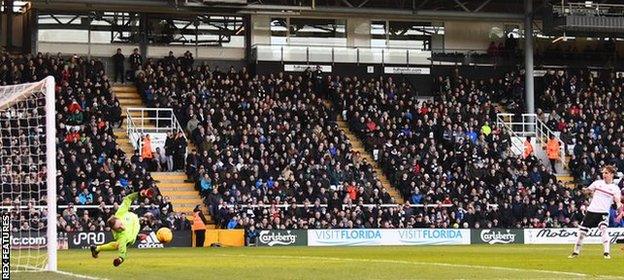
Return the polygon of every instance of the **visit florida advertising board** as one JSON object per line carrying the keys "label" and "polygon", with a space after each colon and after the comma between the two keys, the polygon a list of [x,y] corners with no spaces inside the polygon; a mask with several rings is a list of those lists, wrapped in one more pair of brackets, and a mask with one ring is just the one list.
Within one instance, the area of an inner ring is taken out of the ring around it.
{"label": "visit florida advertising board", "polygon": [[331,229],[327,230],[310,230],[308,233],[308,246],[372,246],[395,245],[453,245],[470,244],[470,231],[462,229]]}

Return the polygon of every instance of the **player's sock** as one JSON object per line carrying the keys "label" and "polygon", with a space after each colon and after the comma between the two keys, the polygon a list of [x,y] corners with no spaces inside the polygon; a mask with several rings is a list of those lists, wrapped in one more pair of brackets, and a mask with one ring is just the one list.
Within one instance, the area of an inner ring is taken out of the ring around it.
{"label": "player's sock", "polygon": [[588,229],[584,227],[580,227],[579,230],[577,240],[574,247],[574,252],[575,254],[579,254],[582,246],[583,241],[587,233]]}
{"label": "player's sock", "polygon": [[113,241],[99,246],[98,245],[96,249],[99,253],[99,251],[113,251],[117,250],[119,246],[117,242]]}
{"label": "player's sock", "polygon": [[599,230],[600,228],[601,236],[601,240],[603,244],[604,248],[604,251],[605,255],[608,254],[610,254],[610,242],[607,229],[608,229],[606,225],[602,224],[601,224]]}
{"label": "player's sock", "polygon": [[99,251],[97,250],[97,246],[93,245],[91,245],[90,248],[91,254],[92,252],[92,257],[94,258],[98,258]]}

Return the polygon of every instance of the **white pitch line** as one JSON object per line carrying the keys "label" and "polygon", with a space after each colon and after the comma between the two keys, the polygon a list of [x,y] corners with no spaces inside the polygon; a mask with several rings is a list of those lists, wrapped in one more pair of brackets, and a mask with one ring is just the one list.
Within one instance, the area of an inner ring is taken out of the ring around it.
{"label": "white pitch line", "polygon": [[[106,278],[102,278],[85,275],[77,274],[69,272],[57,270],[58,271],[49,271],[51,272],[74,277],[83,279],[96,280],[107,280]],[[39,273],[48,272],[45,270],[32,270],[30,271],[15,271],[11,273]],[[32,269],[38,269],[31,266],[22,265],[18,265],[16,266],[24,267]]]}
{"label": "white pitch line", "polygon": [[285,259],[289,259],[326,260],[346,262],[369,262],[403,264],[428,265],[447,267],[497,270],[520,272],[532,272],[548,274],[554,274],[571,276],[576,277],[602,277],[624,279],[624,277],[618,276],[610,276],[606,275],[600,276],[595,276],[581,273],[558,271],[534,269],[528,269],[492,266],[475,265],[442,263],[432,262],[406,261],[400,260],[378,259],[365,259],[349,258],[327,257],[299,256],[285,256],[263,255],[232,254],[212,254],[218,256],[254,257]]}
{"label": "white pitch line", "polygon": [[57,270],[55,273],[79,278],[83,279],[96,280],[107,280],[106,278],[102,278],[91,276],[79,274],[77,274],[69,272]]}

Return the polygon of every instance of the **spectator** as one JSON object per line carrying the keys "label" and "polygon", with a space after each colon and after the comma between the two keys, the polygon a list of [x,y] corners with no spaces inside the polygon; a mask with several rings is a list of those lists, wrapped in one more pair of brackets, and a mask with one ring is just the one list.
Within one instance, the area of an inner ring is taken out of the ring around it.
{"label": "spectator", "polygon": [[526,138],[523,144],[524,144],[523,158],[527,159],[528,158],[532,156],[534,151],[533,148],[531,141],[531,137],[526,137]]}
{"label": "spectator", "polygon": [[201,210],[200,205],[198,205],[194,208],[193,213],[194,217],[193,215],[192,229],[194,233],[195,237],[195,247],[204,247],[205,235],[207,221]]}
{"label": "spectator", "polygon": [[150,134],[148,134],[144,136],[142,140],[141,157],[144,159],[149,161],[153,159],[153,152],[151,143],[151,139],[149,135]]}
{"label": "spectator", "polygon": [[113,82],[117,82],[119,79],[123,84],[125,81],[125,68],[124,64],[125,60],[125,56],[122,53],[122,49],[118,48],[115,55],[112,56],[113,63],[114,67],[114,71],[115,73]]}
{"label": "spectator", "polygon": [[554,135],[550,135],[549,139],[546,144],[546,150],[547,156],[551,165],[551,170],[553,173],[557,173],[556,166],[556,162],[560,160],[560,144],[558,140],[554,138]]}

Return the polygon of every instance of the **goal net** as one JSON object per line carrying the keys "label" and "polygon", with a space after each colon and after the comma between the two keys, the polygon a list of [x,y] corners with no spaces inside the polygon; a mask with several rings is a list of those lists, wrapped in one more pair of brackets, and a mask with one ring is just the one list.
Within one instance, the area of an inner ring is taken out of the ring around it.
{"label": "goal net", "polygon": [[[56,151],[55,140],[56,136],[55,115],[55,84],[53,76],[39,82],[0,87],[0,189],[1,199],[0,211],[2,217],[0,230],[2,234],[2,249],[10,247],[10,272],[27,271],[56,270],[57,231],[56,210]],[[5,266],[6,253],[3,249],[3,266]]]}

